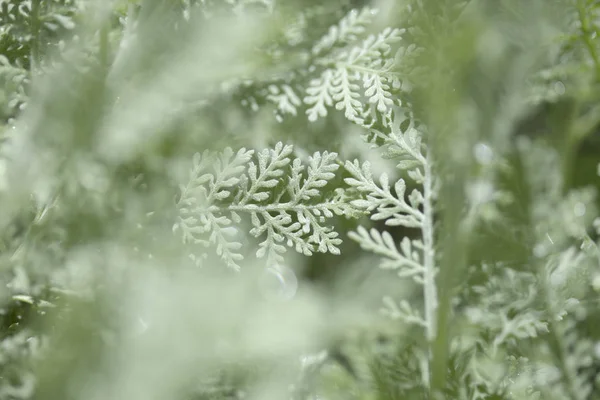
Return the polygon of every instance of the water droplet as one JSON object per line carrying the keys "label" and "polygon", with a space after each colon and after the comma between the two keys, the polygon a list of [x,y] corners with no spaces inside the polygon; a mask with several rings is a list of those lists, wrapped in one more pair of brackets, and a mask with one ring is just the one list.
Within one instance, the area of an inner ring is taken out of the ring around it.
{"label": "water droplet", "polygon": [[489,145],[482,143],[477,143],[474,148],[474,154],[477,162],[483,165],[488,165],[493,159],[493,151]]}
{"label": "water droplet", "polygon": [[560,81],[554,82],[553,89],[556,95],[562,95],[564,94],[566,90],[565,85]]}
{"label": "water droplet", "polygon": [[476,207],[482,204],[487,203],[493,200],[494,194],[494,186],[490,182],[482,180],[477,180],[477,181],[469,183],[466,190],[467,192],[467,197],[472,206]]}
{"label": "water droplet", "polygon": [[545,246],[543,244],[539,243],[534,247],[533,252],[536,258],[542,258],[546,256],[547,255],[547,251]]}
{"label": "water droplet", "polygon": [[296,294],[298,287],[298,281],[294,272],[291,268],[278,264],[276,264],[267,268],[260,280],[260,284],[264,294],[268,299],[287,300],[291,300]]}
{"label": "water droplet", "polygon": [[138,317],[139,327],[140,333],[144,333],[149,327],[148,323],[141,317]]}
{"label": "water droplet", "polygon": [[594,353],[596,357],[600,359],[600,342],[597,342],[594,346]]}
{"label": "water droplet", "polygon": [[586,207],[584,203],[580,202],[579,202],[575,204],[574,208],[574,212],[575,216],[580,217],[584,216],[586,212]]}

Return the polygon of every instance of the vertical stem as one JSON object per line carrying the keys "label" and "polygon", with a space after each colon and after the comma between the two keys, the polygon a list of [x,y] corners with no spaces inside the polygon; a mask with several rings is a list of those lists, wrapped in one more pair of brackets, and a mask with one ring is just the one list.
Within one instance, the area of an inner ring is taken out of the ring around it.
{"label": "vertical stem", "polygon": [[31,7],[30,22],[32,38],[31,50],[30,63],[30,71],[32,72],[32,76],[34,76],[37,68],[39,67],[41,59],[40,48],[40,40],[41,42],[40,34],[41,30],[40,17],[40,4],[41,0],[32,0]]}
{"label": "vertical stem", "polygon": [[600,57],[597,52],[596,45],[592,40],[591,36],[592,34],[592,27],[590,26],[590,22],[588,13],[587,13],[585,1],[579,0],[577,4],[577,8],[579,19],[581,23],[581,30],[584,38],[584,42],[593,61],[595,69],[596,76],[595,77],[596,81],[600,81]]}
{"label": "vertical stem", "polygon": [[563,192],[567,193],[572,184],[574,162],[576,161],[576,156],[582,139],[577,133],[575,124],[578,117],[580,108],[578,99],[574,99],[569,107],[565,107],[564,115],[562,115],[562,121],[557,121],[557,125],[561,128],[555,133],[560,136],[557,142],[558,149],[561,154],[562,170],[562,176]]}
{"label": "vertical stem", "polygon": [[433,207],[433,177],[431,167],[431,160],[428,152],[427,157],[424,163],[423,204],[423,211],[424,217],[421,230],[422,231],[424,262],[423,286],[424,294],[424,314],[426,325],[426,336],[428,344],[428,368],[426,376],[428,384],[431,388],[431,362],[433,358],[433,345],[436,337],[437,329],[437,316],[436,314],[438,306],[437,292],[435,280],[435,263]]}
{"label": "vertical stem", "polygon": [[424,175],[423,194],[424,200],[423,204],[424,220],[422,226],[422,233],[424,249],[424,298],[426,329],[427,340],[431,343],[435,339],[437,322],[436,311],[438,306],[437,295],[435,280],[435,256],[433,232],[433,179],[429,156],[424,165]]}
{"label": "vertical stem", "polygon": [[431,370],[432,382],[431,386],[434,393],[443,390],[446,384],[448,365],[450,334],[449,329],[449,320],[452,310],[452,298],[454,289],[464,273],[465,257],[467,245],[465,227],[462,223],[462,212],[464,201],[464,195],[463,190],[465,173],[455,165],[451,165],[455,173],[453,178],[449,175],[444,175],[440,196],[444,200],[442,220],[442,225],[438,247],[443,249],[443,256],[440,261],[438,278],[436,282],[438,296],[437,323],[434,341],[432,345],[432,353]]}
{"label": "vertical stem", "polygon": [[110,57],[109,44],[109,40],[110,20],[108,20],[103,22],[99,32],[99,61],[103,75],[105,77],[108,71],[110,62],[109,57]]}

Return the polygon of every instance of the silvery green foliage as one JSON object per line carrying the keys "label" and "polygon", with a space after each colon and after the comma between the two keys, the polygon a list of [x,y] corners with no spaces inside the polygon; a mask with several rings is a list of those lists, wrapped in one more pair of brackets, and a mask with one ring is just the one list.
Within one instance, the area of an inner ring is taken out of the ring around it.
{"label": "silvery green foliage", "polygon": [[[381,257],[380,268],[394,270],[401,279],[410,279],[422,288],[422,305],[414,305],[405,298],[397,302],[390,296],[384,296],[384,312],[392,318],[423,329],[427,343],[425,348],[414,347],[407,355],[414,366],[414,386],[402,388],[399,393],[409,394],[412,390],[427,391],[430,386],[430,369],[431,353],[428,349],[436,336],[438,298],[435,278],[437,271],[435,254],[433,209],[436,195],[435,179],[432,172],[432,164],[423,141],[424,127],[417,125],[408,110],[397,107],[388,111],[378,110],[384,129],[372,129],[362,137],[375,148],[379,148],[384,158],[391,159],[418,186],[407,195],[407,182],[401,177],[392,184],[388,175],[384,173],[375,180],[369,162],[347,161],[345,167],[350,176],[344,181],[362,197],[352,201],[352,205],[368,213],[373,221],[383,221],[386,226],[400,226],[418,230],[420,238],[416,239],[404,237],[398,243],[389,232],[360,226],[348,235],[364,249]],[[351,121],[362,124],[350,116]]]}
{"label": "silvery green foliage", "polygon": [[6,89],[1,100],[2,108],[1,112],[3,116],[10,116],[15,115],[16,112],[26,104],[27,97],[26,94],[26,88],[29,83],[29,74],[26,69],[12,64],[6,56],[0,56],[0,79],[2,82],[2,86]]}
{"label": "silvery green foliage", "polygon": [[[580,90],[593,83],[600,69],[600,61],[598,54],[598,44],[595,38],[598,28],[598,17],[600,13],[600,6],[597,1],[578,1],[571,3],[571,7],[565,9],[558,8],[563,14],[561,19],[564,31],[556,33],[555,38],[550,45],[549,60],[543,68],[532,75],[529,81],[529,100],[536,104],[547,102],[555,102],[563,98],[571,91]],[[550,5],[550,10],[557,5]]]}
{"label": "silvery green foliage", "polygon": [[76,2],[72,0],[54,0],[48,1],[26,0],[1,0],[0,5],[0,80],[4,89],[3,94],[0,98],[0,114],[3,118],[16,116],[17,112],[25,107],[27,98],[26,94],[31,78],[31,74],[40,71],[32,71],[32,67],[39,68],[42,61],[42,49],[43,45],[47,54],[58,47],[58,38],[74,28],[75,24],[73,17],[77,10]]}
{"label": "silvery green foliage", "polygon": [[[587,232],[595,217],[597,212],[595,204],[596,192],[591,188],[580,188],[571,190],[563,195],[564,186],[560,174],[560,164],[558,154],[547,146],[524,139],[518,141],[518,148],[526,166],[525,171],[528,182],[531,186],[531,192],[534,199],[532,206],[532,217],[536,223],[534,227],[537,241],[533,250],[534,256],[543,257],[565,250],[571,240],[582,240],[587,236]],[[538,169],[548,171],[547,175],[537,174]]]}
{"label": "silvery green foliage", "polygon": [[371,213],[371,219],[376,221],[381,220],[388,226],[401,226],[418,229],[422,235],[420,239],[404,238],[397,244],[389,233],[361,227],[355,232],[350,233],[350,237],[358,242],[362,248],[382,256],[381,268],[397,270],[398,277],[411,279],[423,286],[424,306],[423,311],[415,309],[406,301],[401,301],[398,306],[386,297],[387,312],[393,317],[422,326],[425,330],[427,339],[432,340],[435,334],[437,299],[435,283],[436,266],[435,261],[433,208],[435,196],[434,181],[431,166],[421,137],[422,133],[411,122],[404,130],[401,123],[408,119],[403,110],[397,108],[387,125],[390,131],[386,133],[374,131],[375,136],[383,139],[383,146],[387,157],[396,161],[399,168],[406,169],[410,178],[421,187],[406,194],[406,182],[401,178],[391,185],[387,174],[382,174],[377,181],[373,178],[369,163],[347,162],[345,166],[352,177],[344,179],[346,183],[357,190],[364,198],[352,201],[353,205]]}
{"label": "silvery green foliage", "polygon": [[[318,118],[326,116],[328,107],[334,106],[338,110],[343,110],[345,117],[354,122],[363,123],[368,110],[360,99],[363,95],[368,99],[368,103],[381,113],[386,112],[395,103],[392,99],[391,88],[398,89],[401,85],[400,81],[393,71],[394,63],[394,57],[392,53],[392,45],[398,42],[401,38],[402,30],[388,28],[377,35],[370,35],[359,45],[332,52],[319,60],[317,64],[326,66],[319,78],[313,79],[307,89],[304,101],[309,107],[306,112],[310,121],[314,121]],[[339,29],[332,29],[313,49],[313,54],[320,54],[328,44],[346,40],[351,31],[342,25],[355,23],[360,20],[352,14],[341,21]]]}
{"label": "silvery green foliage", "polygon": [[40,339],[27,330],[22,330],[2,339],[0,343],[0,373],[3,378],[0,384],[0,399],[28,399],[33,396],[35,389],[35,377],[33,373],[25,368],[21,365],[23,358],[27,358],[32,359],[37,356],[41,349],[42,345]]}
{"label": "silvery green foliage", "polygon": [[322,197],[321,190],[334,178],[339,166],[336,153],[318,152],[309,157],[306,164],[298,158],[292,159],[293,146],[279,143],[272,149],[266,149],[256,154],[253,150],[241,149],[236,152],[229,148],[218,154],[207,151],[195,154],[188,182],[181,185],[181,197],[178,202],[179,216],[174,228],[182,231],[184,242],[216,247],[216,252],[228,266],[238,269],[239,263],[243,258],[242,247],[235,224],[241,223],[243,215],[249,216],[252,226],[251,235],[262,240],[256,253],[259,258],[266,257],[269,265],[283,261],[286,245],[307,256],[315,251],[339,254],[340,235],[331,227],[324,224],[335,215],[352,215],[353,209],[345,198],[343,190],[338,190],[332,197]]}
{"label": "silvery green foliage", "polygon": [[[320,117],[327,115],[327,107],[333,106],[334,96],[337,103],[342,104],[343,96],[352,96],[346,99],[349,103],[348,115],[355,114],[351,107],[361,108],[360,101],[356,100],[359,94],[349,92],[358,90],[357,86],[349,81],[347,72],[343,69],[335,73],[329,66],[336,62],[328,58],[334,52],[344,48],[348,49],[364,35],[367,26],[371,24],[377,10],[370,7],[366,7],[360,10],[353,9],[337,24],[329,28],[328,32],[312,45],[305,57],[309,59],[309,65],[303,66],[309,71],[307,83],[305,78],[293,88],[287,83],[269,85],[267,100],[275,103],[280,115],[290,114],[297,115],[297,108],[305,104],[311,106],[306,110],[309,120],[313,121]],[[371,53],[372,58],[379,56]],[[342,76],[343,70],[346,73],[345,77]],[[290,41],[294,41],[292,36]]]}
{"label": "silvery green foliage", "polygon": [[[592,215],[596,215],[593,204],[594,193],[588,189],[573,190],[564,196],[556,165],[556,153],[541,144],[522,139],[518,144],[531,197],[531,216],[533,223],[533,245],[526,265],[501,263],[494,265],[473,266],[471,275],[484,274],[485,282],[469,287],[474,296],[464,310],[464,315],[477,329],[478,334],[474,339],[479,349],[472,358],[469,367],[478,382],[491,390],[502,390],[512,396],[508,398],[562,398],[587,399],[593,388],[591,372],[599,360],[593,355],[593,341],[578,334],[577,324],[584,320],[590,311],[582,300],[589,297],[591,291],[590,274],[597,266],[597,247],[586,238]],[[510,361],[519,358],[521,374],[515,375],[509,369]],[[551,173],[542,175],[537,173],[542,165]],[[523,351],[523,340],[530,348]]]}
{"label": "silvery green foliage", "polygon": [[[191,258],[199,264],[210,247],[232,269],[238,269],[250,252],[266,260],[268,273],[279,274],[287,246],[308,257],[316,252],[339,254],[343,231],[334,227],[335,217],[367,215],[377,228],[365,222],[349,235],[361,248],[381,258],[380,268],[393,271],[404,282],[414,283],[423,292],[417,299],[384,297],[385,312],[397,323],[393,328],[407,329],[411,338],[402,337],[399,353],[380,351],[373,376],[394,389],[367,394],[364,398],[432,398],[430,383],[431,348],[440,327],[436,326],[438,307],[438,259],[445,257],[436,237],[434,211],[443,213],[444,199],[438,199],[436,167],[445,160],[432,158],[428,146],[434,138],[414,117],[411,103],[399,97],[406,90],[403,72],[413,52],[422,51],[413,44],[401,46],[409,29],[391,27],[370,35],[375,10],[368,7],[351,11],[306,49],[287,57],[286,50],[303,43],[311,26],[309,11],[301,13],[282,35],[286,45],[269,47],[263,52],[283,66],[276,76],[243,77],[214,85],[247,91],[246,104],[258,111],[263,101],[274,103],[279,117],[305,115],[308,122],[326,117],[334,108],[362,129],[364,140],[378,151],[378,156],[395,164],[398,174],[376,173],[373,165],[362,158],[343,162],[334,152],[318,151],[307,157],[294,157],[294,147],[280,143],[260,151],[246,148],[202,151],[193,157],[189,178],[181,185],[174,229],[192,249]],[[526,244],[528,257],[515,264],[506,262],[476,262],[467,276],[483,276],[477,283],[466,282],[468,295],[454,297],[452,312],[454,336],[449,338],[447,399],[590,399],[599,391],[594,372],[600,364],[597,339],[581,328],[593,314],[598,291],[600,252],[591,226],[599,227],[593,190],[579,188],[566,192],[561,180],[560,157],[549,148],[530,141],[517,141],[517,150],[525,172],[528,192],[527,221],[516,221],[531,231]],[[68,244],[84,250],[70,252],[71,260],[52,255],[55,248],[60,254],[67,235],[49,238],[27,232],[26,239],[2,242],[2,261],[14,268],[8,287],[12,304],[38,304],[34,297],[43,296],[38,284],[30,285],[31,265],[66,264],[64,273],[71,267],[81,273],[90,253],[89,243]],[[22,330],[3,337],[0,347],[0,367],[32,356],[38,335]],[[25,99],[30,71],[9,57],[0,59],[9,87],[9,112]],[[201,396],[212,398],[243,398],[235,383],[220,382],[221,371],[216,371],[214,378],[199,382]],[[498,199],[496,187],[482,177],[483,192],[465,187],[468,212]],[[31,374],[19,370],[22,385],[0,383],[0,398],[32,397]],[[41,233],[62,223],[52,218],[54,204],[39,206],[28,224]],[[598,66],[590,49],[590,19],[581,22],[585,40],[577,48],[577,55],[586,60],[586,74]],[[262,0],[227,0],[226,7],[239,16],[255,5],[275,13],[275,3]],[[180,1],[184,19],[189,20],[192,5],[199,7],[207,19],[221,6],[214,1]],[[0,1],[1,5],[21,3],[23,7],[7,29],[13,36],[16,22],[28,25],[33,2]],[[562,96],[564,72],[559,69],[542,76]],[[326,361],[320,354],[302,378],[311,381]],[[56,28],[56,19],[67,29],[73,23],[69,18],[49,17],[47,26]],[[51,278],[73,288],[75,278],[58,273]],[[578,5],[595,18],[598,2],[582,2]],[[58,208],[67,216],[71,204],[57,197]],[[92,169],[95,159],[80,164],[83,176]],[[494,210],[496,217],[502,219],[502,204]],[[95,208],[84,203],[83,210],[94,214]],[[91,246],[104,234],[95,231]],[[246,232],[258,242],[249,245]],[[85,278],[82,286],[93,292]],[[34,37],[24,35],[23,44]]]}
{"label": "silvery green foliage", "polygon": [[[298,109],[303,108],[310,122],[327,115],[331,108],[344,111],[346,118],[360,125],[366,125],[374,113],[388,113],[392,106],[401,104],[395,95],[409,83],[400,80],[400,74],[395,70],[397,56],[409,59],[416,50],[414,46],[399,46],[403,29],[387,28],[377,34],[368,34],[367,30],[379,10],[371,7],[365,7],[359,10],[353,9],[319,39],[310,46],[309,50],[299,50],[298,62],[294,69],[271,81],[257,82],[247,82],[241,85],[255,85],[257,96],[250,96],[243,99],[243,103],[254,110],[258,110],[258,96],[275,105],[277,118],[281,121],[285,115],[298,115]],[[306,20],[310,15],[310,10],[305,13],[282,34],[290,46],[302,44],[303,36],[302,31],[308,29]]]}
{"label": "silvery green foliage", "polygon": [[472,287],[479,301],[471,306],[466,307],[465,313],[470,322],[486,329],[488,334],[492,336],[492,354],[496,353],[501,345],[508,342],[514,345],[520,339],[536,337],[540,334],[548,331],[548,326],[544,321],[545,313],[544,309],[537,309],[536,300],[539,295],[535,275],[529,272],[517,271],[505,265],[499,265],[495,266],[483,265],[481,270],[492,277],[485,284]]}
{"label": "silvery green foliage", "polygon": [[525,161],[534,201],[532,216],[536,226],[535,235],[536,242],[533,248],[534,263],[541,267],[537,275],[537,285],[545,312],[549,330],[549,339],[541,344],[541,351],[551,356],[554,362],[549,368],[554,371],[554,376],[541,381],[536,386],[544,398],[560,398],[564,396],[575,399],[587,399],[593,388],[592,379],[589,375],[592,364],[597,362],[592,355],[593,345],[588,338],[580,337],[575,324],[592,311],[579,301],[588,297],[591,290],[590,279],[590,269],[597,269],[597,255],[585,249],[587,232],[596,214],[594,204],[595,192],[588,189],[571,190],[566,196],[560,190],[562,184],[561,179],[551,178],[547,175],[534,174],[535,169],[544,164],[552,169],[556,154],[549,149],[523,140],[519,145]]}

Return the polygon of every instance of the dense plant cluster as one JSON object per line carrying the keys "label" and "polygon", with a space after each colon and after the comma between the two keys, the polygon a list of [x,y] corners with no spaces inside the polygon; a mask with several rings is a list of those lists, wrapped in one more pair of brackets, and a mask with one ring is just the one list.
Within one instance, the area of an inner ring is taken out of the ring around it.
{"label": "dense plant cluster", "polygon": [[0,399],[285,399],[306,400],[493,399],[588,400],[600,398],[600,218],[597,193],[600,170],[600,1],[434,0],[381,1],[177,0],[0,0],[0,281]]}

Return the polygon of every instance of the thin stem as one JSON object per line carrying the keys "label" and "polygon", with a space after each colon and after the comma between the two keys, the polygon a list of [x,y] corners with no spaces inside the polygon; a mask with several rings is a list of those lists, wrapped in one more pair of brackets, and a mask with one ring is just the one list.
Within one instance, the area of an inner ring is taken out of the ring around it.
{"label": "thin stem", "polygon": [[99,53],[98,55],[101,68],[101,72],[105,78],[108,73],[110,66],[110,55],[109,40],[110,20],[106,20],[102,25],[99,32]]}
{"label": "thin stem", "polygon": [[437,294],[435,280],[435,257],[433,227],[433,186],[432,182],[433,178],[429,159],[424,163],[423,206],[423,213],[424,217],[421,226],[423,240],[424,268],[423,278],[424,282],[424,293],[426,332],[427,339],[430,343],[435,339],[436,333],[436,312],[438,305]]}
{"label": "thin stem", "polygon": [[[228,211],[247,212],[266,212],[287,211],[298,212],[308,210],[320,210],[329,209],[334,210],[339,208],[339,204],[331,203],[327,202],[309,205],[300,205],[295,202],[288,202],[284,203],[259,205],[249,204],[233,204],[222,208],[218,208],[219,211],[230,210]],[[210,207],[216,207],[215,205]]]}
{"label": "thin stem", "polygon": [[376,75],[387,78],[399,78],[403,76],[399,73],[393,72],[388,69],[384,70],[378,70],[371,68],[363,66],[347,63],[343,63],[339,62],[335,64],[337,68],[344,68],[348,70],[352,70],[366,73]]}
{"label": "thin stem", "polygon": [[260,173],[256,180],[251,186],[242,199],[239,203],[239,205],[245,205],[252,197],[256,192],[257,189],[261,187],[261,183],[271,174],[275,167],[277,162],[281,160],[281,154],[273,157],[269,165],[265,169],[265,170]]}
{"label": "thin stem", "polygon": [[595,129],[600,123],[600,105],[596,105],[591,109],[587,112],[579,117],[574,123],[572,134],[573,138],[578,142],[580,142],[589,136],[594,133]]}
{"label": "thin stem", "polygon": [[41,43],[40,35],[41,31],[40,16],[40,6],[41,0],[33,0],[31,4],[30,25],[31,25],[32,35],[31,53],[30,62],[30,69],[32,72],[32,76],[35,76],[35,73],[39,66],[41,62],[40,41]]}
{"label": "thin stem", "polygon": [[572,176],[574,164],[579,146],[583,137],[576,129],[576,119],[579,114],[580,105],[578,100],[575,100],[572,106],[565,117],[563,122],[565,125],[563,129],[566,132],[564,141],[562,144],[562,168],[563,190],[566,194],[570,187],[572,182]]}
{"label": "thin stem", "polygon": [[596,75],[596,81],[600,81],[600,58],[597,51],[595,44],[592,40],[591,35],[592,37],[593,30],[590,24],[589,17],[586,12],[586,7],[584,1],[580,0],[577,4],[577,8],[578,14],[581,24],[581,29],[583,36],[584,43],[588,50],[593,61],[595,69]]}

